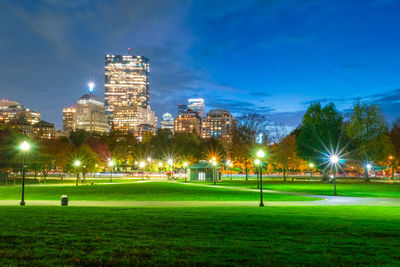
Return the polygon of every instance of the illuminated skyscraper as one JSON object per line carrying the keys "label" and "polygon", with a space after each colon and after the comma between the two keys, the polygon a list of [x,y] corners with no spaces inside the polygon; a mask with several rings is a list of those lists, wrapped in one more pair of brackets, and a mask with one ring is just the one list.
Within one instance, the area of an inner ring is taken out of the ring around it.
{"label": "illuminated skyscraper", "polygon": [[115,106],[137,106],[146,109],[149,104],[149,63],[147,58],[141,56],[123,55],[106,55],[105,60],[105,101],[106,111],[110,116],[111,119]]}
{"label": "illuminated skyscraper", "polygon": [[215,109],[217,110],[212,110],[208,113],[206,118],[204,118],[202,122],[202,126],[201,137],[206,139],[211,138],[220,139],[224,142],[228,142],[228,143],[232,141],[232,131],[236,125],[236,121],[228,111],[224,109]]}
{"label": "illuminated skyscraper", "polygon": [[73,131],[75,128],[75,117],[76,111],[75,107],[72,107],[72,106],[68,108],[63,108],[63,131],[67,133]]}
{"label": "illuminated skyscraper", "polygon": [[104,132],[108,131],[109,126],[108,125],[107,117],[105,113],[105,109],[104,104],[98,97],[91,93],[81,96],[78,101],[75,108],[76,110],[74,124],[76,129],[81,129],[90,132]]}
{"label": "illuminated skyscraper", "polygon": [[190,133],[194,131],[200,136],[201,134],[201,118],[198,113],[193,111],[189,109],[185,112],[182,113],[175,119],[174,124],[174,133]]}
{"label": "illuminated skyscraper", "polygon": [[157,119],[153,111],[151,111],[149,103],[149,62],[147,58],[141,56],[123,55],[105,55],[105,104],[110,126],[114,129],[136,134],[144,129],[154,132],[157,125]]}
{"label": "illuminated skyscraper", "polygon": [[201,118],[203,118],[205,115],[205,108],[204,99],[200,98],[192,98],[188,100],[188,109],[189,109],[198,113]]}

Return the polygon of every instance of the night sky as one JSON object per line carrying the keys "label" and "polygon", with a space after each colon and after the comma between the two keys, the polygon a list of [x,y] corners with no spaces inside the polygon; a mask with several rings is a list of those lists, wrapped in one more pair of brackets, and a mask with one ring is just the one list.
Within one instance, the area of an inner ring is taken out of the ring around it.
{"label": "night sky", "polygon": [[148,1],[63,1],[59,0],[25,1],[1,0],[0,5],[0,45],[1,55],[0,76],[0,98],[17,101],[31,108],[42,112],[43,119],[55,123],[58,129],[62,124],[62,108],[73,105],[79,97],[85,93],[87,81],[96,82],[96,94],[103,98],[104,88],[104,54],[127,54],[127,47],[150,59],[150,102],[159,119],[164,111],[176,115],[177,104],[186,103],[188,97],[199,96],[205,98],[207,111],[211,108],[225,108],[235,114],[246,112],[265,113],[271,120],[290,127],[296,126],[309,103],[334,101],[341,111],[346,111],[358,100],[369,100],[381,104],[389,121],[400,116],[400,1],[382,0],[291,1],[287,0],[253,1],[200,1]]}

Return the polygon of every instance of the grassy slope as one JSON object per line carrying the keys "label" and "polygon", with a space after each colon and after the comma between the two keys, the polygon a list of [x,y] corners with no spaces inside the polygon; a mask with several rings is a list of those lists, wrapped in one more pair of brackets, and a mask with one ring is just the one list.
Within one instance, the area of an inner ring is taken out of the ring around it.
{"label": "grassy slope", "polygon": [[[355,182],[351,183],[343,181],[339,181],[337,184],[337,194],[340,196],[369,197],[389,197],[400,198],[400,184],[381,183],[371,182]],[[289,181],[285,182],[281,181],[268,181],[263,183],[263,188],[267,189],[292,192],[296,192],[320,195],[332,195],[333,191],[333,184],[329,184],[318,182],[293,182]],[[225,180],[221,182],[217,185],[251,188],[256,188],[256,180],[244,181],[233,181]]]}
{"label": "grassy slope", "polygon": [[[76,200],[115,200],[162,201],[180,201],[178,200],[187,201],[193,200],[204,201],[255,201],[259,200],[259,193],[255,192],[249,192],[231,189],[203,187],[163,182],[147,182],[145,183],[100,185],[102,184],[92,186],[88,185],[75,187],[74,185],[64,186],[27,186],[25,189],[25,200],[59,200],[62,195],[66,194],[71,201]],[[0,188],[0,199],[20,199],[21,189],[19,186],[4,186]],[[314,198],[274,194],[264,194],[265,201],[292,201],[315,200]]]}
{"label": "grassy slope", "polygon": [[186,264],[197,265],[219,264],[224,265],[298,265],[332,266],[361,264],[376,265],[380,264],[400,265],[400,256],[397,250],[400,246],[400,207],[280,207],[248,208],[86,208],[61,207],[0,207],[0,264],[61,265],[81,264],[88,265],[100,264],[117,265],[137,264],[180,265]]}

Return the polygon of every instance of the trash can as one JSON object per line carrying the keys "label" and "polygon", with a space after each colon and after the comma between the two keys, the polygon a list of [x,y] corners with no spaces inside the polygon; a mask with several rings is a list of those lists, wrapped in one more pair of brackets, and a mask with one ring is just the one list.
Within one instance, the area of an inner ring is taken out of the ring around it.
{"label": "trash can", "polygon": [[61,206],[68,206],[68,199],[67,195],[62,195],[61,198]]}

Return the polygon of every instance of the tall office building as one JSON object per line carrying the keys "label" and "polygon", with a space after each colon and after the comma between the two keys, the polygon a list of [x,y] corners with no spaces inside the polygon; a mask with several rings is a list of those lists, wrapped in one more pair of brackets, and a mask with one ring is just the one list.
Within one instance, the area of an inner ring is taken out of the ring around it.
{"label": "tall office building", "polygon": [[67,133],[72,131],[75,130],[75,117],[76,111],[75,107],[72,107],[72,106],[68,108],[63,108],[63,132]]}
{"label": "tall office building", "polygon": [[192,98],[188,100],[188,109],[189,109],[198,113],[201,118],[203,118],[205,115],[205,108],[204,99],[200,98]]}
{"label": "tall office building", "polygon": [[188,107],[188,105],[182,104],[178,104],[178,115],[186,111],[187,111]]}
{"label": "tall office building", "polygon": [[16,102],[7,100],[1,100],[0,103],[0,123],[8,123],[8,122],[22,118],[27,122],[32,125],[38,123],[41,119],[41,113],[36,111],[34,111]]}
{"label": "tall office building", "polygon": [[211,138],[221,139],[224,142],[232,142],[232,131],[236,125],[236,121],[228,111],[224,109],[209,110],[211,111],[206,115],[208,116],[202,120],[202,126],[201,137],[206,139]]}
{"label": "tall office building", "polygon": [[164,113],[162,117],[162,119],[160,123],[160,128],[163,129],[167,129],[171,130],[172,133],[174,129],[174,120],[171,114],[169,113]]}
{"label": "tall office building", "polygon": [[200,136],[201,136],[201,120],[202,120],[198,113],[193,111],[189,109],[185,112],[178,115],[174,122],[174,133],[190,133],[194,131]]}
{"label": "tall office building", "polygon": [[98,97],[91,93],[83,95],[77,102],[75,109],[76,109],[74,123],[76,129],[81,129],[90,132],[107,132],[109,128],[104,104]]}
{"label": "tall office building", "polygon": [[[150,108],[149,101],[149,62],[147,57],[127,55],[105,55],[105,100],[106,112],[108,116],[111,127],[126,132],[133,132],[142,131],[139,129],[155,129],[157,125],[157,119]],[[149,125],[145,127],[142,125]]]}

